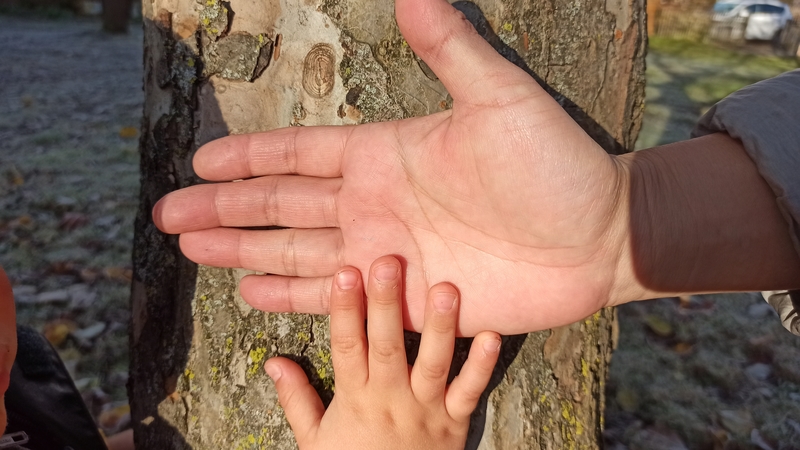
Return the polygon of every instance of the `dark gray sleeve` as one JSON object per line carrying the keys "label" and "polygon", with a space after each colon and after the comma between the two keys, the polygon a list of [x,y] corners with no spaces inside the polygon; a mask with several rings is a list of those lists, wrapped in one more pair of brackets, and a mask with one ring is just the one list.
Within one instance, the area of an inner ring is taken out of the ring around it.
{"label": "dark gray sleeve", "polygon": [[[741,140],[747,153],[755,163],[759,172],[774,192],[779,209],[789,226],[796,252],[800,253],[800,70],[795,70],[744,88],[732,94],[715,105],[702,117],[692,133],[692,138],[724,131],[732,137]],[[770,303],[776,308],[785,328],[800,336],[800,300],[800,292],[793,292],[791,296],[776,296]]]}

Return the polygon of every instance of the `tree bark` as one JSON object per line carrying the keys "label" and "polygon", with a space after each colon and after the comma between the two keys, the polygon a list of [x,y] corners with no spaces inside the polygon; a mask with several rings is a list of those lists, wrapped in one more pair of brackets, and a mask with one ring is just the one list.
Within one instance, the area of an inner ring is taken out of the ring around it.
{"label": "tree bark", "polygon": [[[288,355],[302,364],[318,390],[330,400],[333,381],[326,316],[266,314],[251,309],[239,296],[236,286],[244,271],[197,267],[180,255],[176,238],[163,235],[154,227],[149,213],[154,203],[167,192],[198,182],[191,169],[191,155],[199,145],[227,134],[263,131],[280,127],[361,123],[424,115],[450,107],[451,98],[432,72],[410,50],[395,25],[391,0],[330,0],[233,1],[150,0],[144,2],[146,99],[142,130],[141,203],[136,225],[132,298],[131,379],[129,386],[137,449],[295,449],[295,443],[262,365],[269,356]],[[642,116],[645,36],[643,4],[641,0],[480,0],[456,3],[486,39],[506,57],[529,72],[555,96],[566,110],[609,152],[618,153],[633,147]],[[614,335],[614,312],[606,309],[581,322],[554,330],[507,338],[492,382],[472,420],[468,449],[594,449],[601,445],[604,386]]]}

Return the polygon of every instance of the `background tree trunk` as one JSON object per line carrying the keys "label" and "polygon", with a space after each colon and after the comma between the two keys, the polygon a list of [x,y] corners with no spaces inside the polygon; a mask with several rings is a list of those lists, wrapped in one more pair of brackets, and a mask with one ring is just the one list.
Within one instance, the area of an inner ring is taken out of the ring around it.
{"label": "background tree trunk", "polygon": [[[142,191],[135,237],[130,397],[137,444],[141,449],[295,449],[293,438],[262,365],[270,355],[285,354],[302,363],[317,388],[330,399],[332,380],[327,317],[265,314],[251,309],[238,295],[236,285],[244,271],[197,267],[184,259],[174,238],[156,231],[149,214],[154,203],[167,192],[196,183],[190,164],[193,151],[201,144],[228,134],[261,131],[280,127],[361,123],[429,114],[450,106],[451,100],[433,73],[411,52],[395,25],[392,0],[311,0],[233,1],[149,0],[144,1],[146,102],[142,130]],[[632,148],[640,125],[643,103],[645,37],[643,3],[639,0],[480,0],[456,4],[496,49],[537,78],[581,125],[611,153]],[[565,328],[507,338],[491,387],[474,416],[468,449],[597,449],[601,439],[604,386],[614,334],[613,311],[607,310]]]}
{"label": "background tree trunk", "polygon": [[132,10],[132,0],[102,0],[102,19],[104,31],[112,33],[127,33]]}

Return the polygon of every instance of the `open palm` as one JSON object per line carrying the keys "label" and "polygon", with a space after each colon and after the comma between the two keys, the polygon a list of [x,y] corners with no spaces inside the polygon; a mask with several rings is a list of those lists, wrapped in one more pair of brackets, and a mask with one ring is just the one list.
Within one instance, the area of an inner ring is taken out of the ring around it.
{"label": "open palm", "polygon": [[[275,275],[245,277],[240,287],[244,299],[259,308],[271,311],[327,312],[331,275],[345,263],[365,271],[377,256],[395,254],[405,259],[408,298],[423,298],[430,286],[446,280],[462,289],[459,332],[469,336],[487,328],[508,334],[552,327],[585,317],[608,303],[625,264],[625,226],[624,171],[524,72],[500,57],[458,12],[443,0],[398,0],[397,21],[411,47],[436,72],[454,99],[452,110],[420,118],[350,127],[307,127],[223,138],[202,147],[193,163],[199,176],[212,181],[248,180],[195,186],[169,194],[154,209],[154,222],[167,233],[181,233],[181,248],[190,259],[203,264],[253,269]],[[406,327],[421,330],[425,304],[407,302]],[[235,227],[284,226],[284,230],[244,230]]]}

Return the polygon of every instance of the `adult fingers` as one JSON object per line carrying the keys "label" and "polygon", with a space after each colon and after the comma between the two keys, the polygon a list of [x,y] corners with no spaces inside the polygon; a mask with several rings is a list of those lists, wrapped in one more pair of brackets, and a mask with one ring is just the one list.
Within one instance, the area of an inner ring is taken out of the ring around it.
{"label": "adult fingers", "polygon": [[395,5],[397,23],[403,35],[415,53],[422,58],[441,80],[455,101],[464,101],[475,104],[501,104],[519,99],[534,93],[544,94],[543,90],[523,71],[506,60],[491,47],[476,31],[465,15],[456,9],[447,0],[396,0]]}
{"label": "adult fingers", "polygon": [[447,390],[445,401],[446,408],[451,417],[456,420],[467,420],[477,405],[479,399],[489,382],[493,370],[498,358],[501,342],[499,335],[493,332],[481,332],[473,340],[467,360],[462,368],[460,373],[453,381]]}
{"label": "adult fingers", "polygon": [[304,229],[289,229],[258,231],[229,228],[215,228],[209,230],[205,230],[181,234],[180,241],[181,250],[186,257],[197,263],[219,267],[243,268],[278,275],[308,277],[328,276],[344,265],[342,235],[339,228]]}
{"label": "adult fingers", "polygon": [[367,289],[368,307],[367,313],[368,319],[367,323],[369,350],[369,380],[383,386],[391,386],[398,387],[408,383],[407,363],[404,344],[402,304],[402,292],[401,267],[399,261],[391,256],[384,256],[374,261],[370,270],[369,284]]}
{"label": "adult fingers", "polygon": [[272,225],[303,228],[337,227],[337,216],[335,199],[342,182],[341,178],[325,179],[296,176],[268,176],[240,182],[196,185],[170,193],[156,203],[153,209],[153,220],[162,231],[173,234],[208,229],[222,226],[229,227],[265,226]]}
{"label": "adult fingers", "polygon": [[267,275],[248,275],[240,280],[240,294],[245,301],[256,309],[271,312],[292,312],[310,314],[329,314],[330,288],[333,277],[326,277],[304,278]]}
{"label": "adult fingers", "polygon": [[309,383],[308,379],[300,366],[288,359],[281,357],[276,357],[268,360],[264,366],[267,373],[274,381],[279,401],[285,413],[287,419],[295,435],[298,444],[302,446],[304,441],[313,435],[323,417],[325,410],[320,398],[313,387]]}
{"label": "adult fingers", "polygon": [[330,311],[330,328],[331,350],[337,386],[341,392],[346,392],[352,388],[358,388],[364,386],[368,378],[367,343],[364,326],[365,317],[363,287],[359,271],[353,267],[345,267],[334,275],[331,288]]}
{"label": "adult fingers", "polygon": [[441,402],[446,387],[446,383],[452,360],[455,338],[455,332],[458,315],[458,291],[448,283],[441,283],[431,288],[428,293],[423,330],[418,355],[411,374],[411,387],[417,399],[423,403]]}
{"label": "adult fingers", "polygon": [[204,179],[215,181],[233,180],[265,175],[282,174],[298,174],[319,177],[341,177],[341,164],[345,146],[353,127],[327,127],[292,127],[267,132],[224,137],[206,144],[196,151],[193,161],[193,166],[197,174]]}

